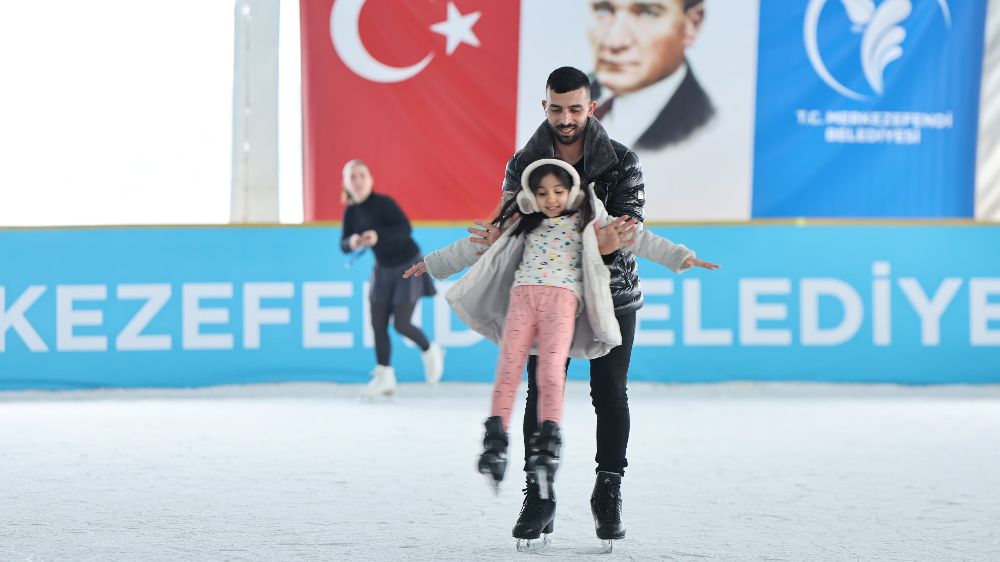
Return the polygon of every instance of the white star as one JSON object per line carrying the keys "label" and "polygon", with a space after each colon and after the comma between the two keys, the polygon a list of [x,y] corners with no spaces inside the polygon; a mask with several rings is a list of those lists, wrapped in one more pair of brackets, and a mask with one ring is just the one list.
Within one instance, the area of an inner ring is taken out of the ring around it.
{"label": "white star", "polygon": [[481,15],[481,12],[476,12],[466,15],[462,15],[453,3],[449,1],[447,20],[430,26],[432,31],[446,36],[447,40],[446,51],[448,55],[452,54],[462,42],[476,47],[480,46],[480,42],[472,30],[473,27]]}

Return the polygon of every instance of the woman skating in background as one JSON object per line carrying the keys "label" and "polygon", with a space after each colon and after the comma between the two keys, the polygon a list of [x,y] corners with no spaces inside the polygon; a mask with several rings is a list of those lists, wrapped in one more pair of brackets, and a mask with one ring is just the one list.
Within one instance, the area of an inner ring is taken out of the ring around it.
{"label": "woman skating in background", "polygon": [[396,386],[396,376],[390,361],[391,347],[388,330],[390,318],[398,332],[412,341],[420,348],[426,382],[435,383],[441,379],[444,367],[444,351],[439,345],[430,342],[422,330],[411,323],[411,317],[420,298],[436,295],[436,291],[430,279],[425,277],[404,279],[402,275],[409,265],[422,259],[419,247],[413,239],[409,220],[394,200],[386,195],[373,192],[373,177],[367,164],[359,160],[350,160],[343,168],[343,199],[346,205],[343,221],[341,248],[346,253],[372,248],[376,262],[371,277],[369,297],[377,363],[372,373],[372,379],[362,391],[363,398],[393,394]]}

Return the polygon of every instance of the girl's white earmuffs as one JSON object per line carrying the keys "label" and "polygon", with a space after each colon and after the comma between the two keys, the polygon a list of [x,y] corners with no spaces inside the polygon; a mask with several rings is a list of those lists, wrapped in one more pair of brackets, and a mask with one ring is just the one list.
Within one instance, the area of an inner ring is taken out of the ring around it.
{"label": "girl's white earmuffs", "polygon": [[527,214],[540,212],[536,199],[529,186],[528,180],[532,172],[541,166],[548,164],[555,164],[568,172],[573,182],[568,198],[568,209],[578,208],[583,201],[584,194],[581,188],[581,181],[578,173],[574,167],[565,161],[557,159],[540,159],[533,162],[526,167],[521,177],[521,187],[517,195],[517,204],[522,214]]}

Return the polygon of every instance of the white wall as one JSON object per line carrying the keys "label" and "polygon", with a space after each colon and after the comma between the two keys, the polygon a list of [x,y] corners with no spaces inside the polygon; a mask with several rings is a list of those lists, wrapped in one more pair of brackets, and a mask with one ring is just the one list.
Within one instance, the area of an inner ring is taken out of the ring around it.
{"label": "white wall", "polygon": [[1000,222],[1000,0],[989,0],[984,51],[983,73],[981,91],[980,120],[977,165],[977,190],[975,216],[979,220]]}
{"label": "white wall", "polygon": [[84,3],[77,0],[5,1],[0,4],[0,150],[0,225],[179,223],[222,223],[228,221],[232,90],[233,10],[232,1],[178,0],[163,3],[144,0],[104,0]]}

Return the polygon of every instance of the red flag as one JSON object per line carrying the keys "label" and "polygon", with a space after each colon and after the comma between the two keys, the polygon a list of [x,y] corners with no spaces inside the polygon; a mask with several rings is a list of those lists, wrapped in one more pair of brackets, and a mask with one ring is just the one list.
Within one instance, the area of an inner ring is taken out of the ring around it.
{"label": "red flag", "polygon": [[505,161],[515,149],[520,0],[301,0],[306,220],[341,219],[342,166],[354,157],[368,162],[375,180],[375,191],[394,197],[411,219],[464,220],[488,215],[498,202]]}

